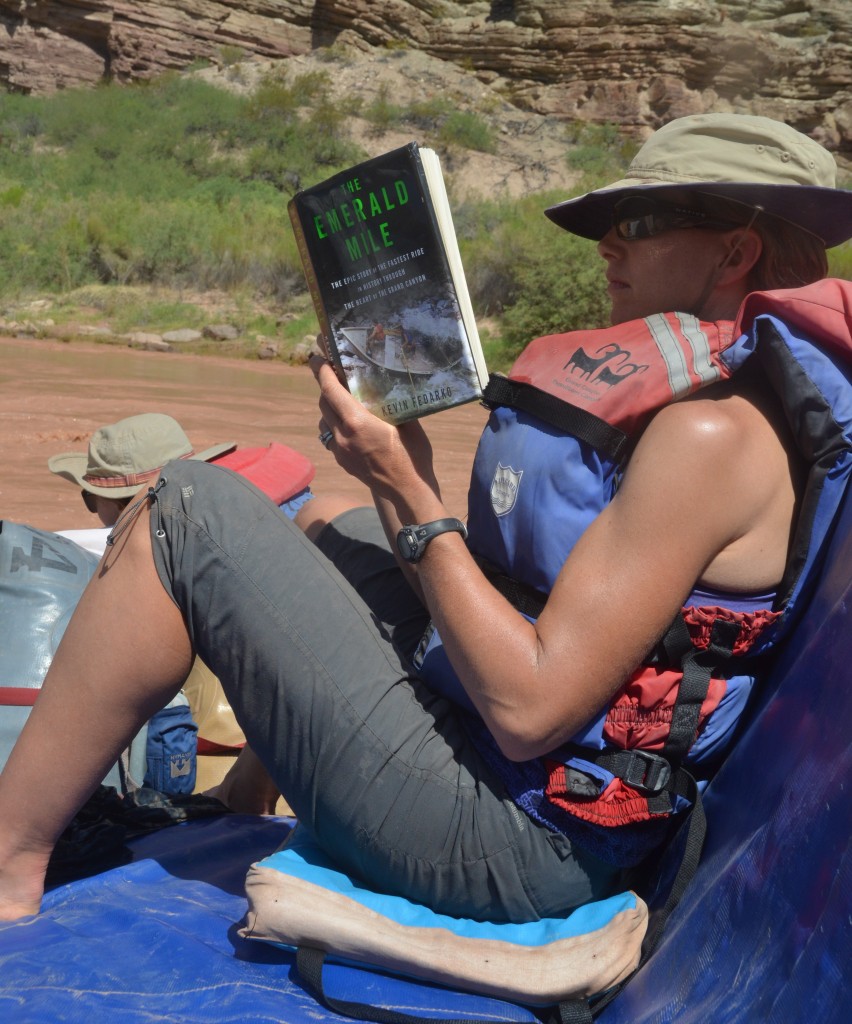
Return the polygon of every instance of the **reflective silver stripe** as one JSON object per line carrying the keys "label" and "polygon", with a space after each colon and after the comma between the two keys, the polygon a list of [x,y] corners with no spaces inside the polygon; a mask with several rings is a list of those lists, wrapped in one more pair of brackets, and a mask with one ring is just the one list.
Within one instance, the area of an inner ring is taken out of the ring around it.
{"label": "reflective silver stripe", "polygon": [[692,355],[693,367],[697,382],[691,375],[684,348],[676,332],[664,314],[659,313],[645,319],[648,329],[666,366],[668,382],[673,398],[677,399],[695,390],[696,386],[703,386],[721,378],[721,371],[713,364],[709,341],[697,318],[689,314],[675,313],[680,329]]}
{"label": "reflective silver stripe", "polygon": [[663,314],[655,314],[645,319],[648,329],[666,366],[668,382],[673,398],[677,398],[688,393],[690,389],[690,377],[683,350],[668,321]]}
{"label": "reflective silver stripe", "polygon": [[689,314],[676,313],[684,335],[691,348],[693,355],[694,369],[703,386],[714,382],[720,379],[722,375],[719,367],[713,364],[709,341],[697,318]]}

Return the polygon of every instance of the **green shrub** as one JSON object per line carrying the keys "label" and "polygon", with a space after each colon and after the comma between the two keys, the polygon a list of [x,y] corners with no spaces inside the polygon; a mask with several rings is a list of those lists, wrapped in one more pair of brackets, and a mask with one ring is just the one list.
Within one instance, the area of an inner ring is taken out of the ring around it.
{"label": "green shrub", "polygon": [[18,184],[5,189],[0,194],[0,207],[19,207],[26,194],[26,191],[23,185]]}
{"label": "green shrub", "polygon": [[286,212],[286,198],[301,186],[361,159],[363,151],[346,141],[340,125],[347,108],[330,102],[326,74],[304,75],[290,86],[270,77],[250,99],[193,79],[170,74],[137,86],[106,86],[91,90],[68,90],[50,97],[0,96],[0,134],[7,144],[0,148],[0,207],[5,212],[0,227],[0,293],[11,294],[25,290],[69,290],[89,282],[146,283],[182,287],[249,287],[279,299],[305,287]]}
{"label": "green shrub", "polygon": [[474,113],[459,110],[455,104],[445,97],[435,97],[403,107],[391,102],[388,86],[383,85],[372,102],[361,109],[361,114],[379,131],[383,132],[406,125],[422,136],[424,140],[443,147],[456,146],[482,152],[493,152],[496,147],[494,132],[481,117]]}
{"label": "green shrub", "polygon": [[[348,141],[343,119],[357,112],[381,128],[406,126],[426,144],[491,151],[494,142],[484,118],[462,112],[444,95],[401,109],[384,89],[370,105],[331,99],[329,75],[321,71],[290,80],[273,72],[250,97],[217,88],[196,77],[168,74],[144,84],[64,91],[49,97],[0,96],[0,292],[4,296],[27,292],[71,293],[81,288],[131,289],[141,285],[179,289],[222,289],[281,302],[305,299],[304,278],[287,216],[286,199],[293,193],[365,157],[362,148]],[[489,319],[489,349],[505,362],[534,335],[602,322],[599,274],[585,244],[548,224],[543,217],[546,196],[520,201],[452,204],[476,313]],[[576,137],[590,150],[582,159],[595,171],[604,166],[590,155],[596,145],[609,156],[621,145],[616,135],[579,126]],[[123,322],[141,323],[141,312],[124,311]]]}
{"label": "green shrub", "polygon": [[363,117],[378,130],[385,131],[398,126],[404,119],[406,115],[404,108],[392,103],[389,97],[389,90],[386,84],[382,84],[378,91],[376,96],[363,110]]}
{"label": "green shrub", "polygon": [[493,153],[497,147],[493,130],[480,118],[474,114],[464,111],[454,110],[448,114],[438,129],[437,138],[440,145],[447,146],[458,146],[480,152]]}
{"label": "green shrub", "polygon": [[829,275],[835,277],[846,280],[852,280],[852,243],[847,242],[842,245],[834,248],[828,251]]}
{"label": "green shrub", "polygon": [[329,103],[329,87],[331,83],[331,75],[323,70],[305,73],[294,78],[291,88],[294,96],[300,106],[310,105],[320,99],[325,103]]}
{"label": "green shrub", "polygon": [[534,336],[608,326],[610,304],[607,296],[603,271],[594,251],[594,243],[566,233],[558,238],[547,232],[538,243],[527,243],[519,257],[516,273],[517,301],[506,312],[503,323],[504,342],[513,354],[517,354]]}
{"label": "green shrub", "polygon": [[638,147],[634,142],[624,137],[614,124],[592,124],[577,122],[572,126],[569,134],[572,144],[567,153],[566,158],[570,166],[583,174],[588,188],[620,177]]}
{"label": "green shrub", "polygon": [[243,61],[246,56],[245,51],[238,46],[225,44],[218,47],[218,53],[219,61],[223,67],[230,67]]}
{"label": "green shrub", "polygon": [[602,327],[608,323],[609,306],[602,266],[592,243],[562,231],[545,219],[543,209],[561,196],[535,195],[514,203],[462,203],[454,216],[473,304],[479,317],[498,317],[498,336],[490,340],[487,350],[490,369],[505,370],[525,345],[536,336],[582,328]]}

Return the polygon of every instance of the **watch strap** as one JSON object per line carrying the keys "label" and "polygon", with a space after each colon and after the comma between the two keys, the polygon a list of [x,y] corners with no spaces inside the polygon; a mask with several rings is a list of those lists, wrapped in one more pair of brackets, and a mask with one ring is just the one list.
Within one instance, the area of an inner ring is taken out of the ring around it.
{"label": "watch strap", "polygon": [[403,557],[410,562],[416,562],[421,559],[429,543],[436,537],[448,532],[458,532],[465,540],[467,536],[467,528],[462,521],[454,517],[445,517],[425,524],[403,526],[398,535],[398,547]]}

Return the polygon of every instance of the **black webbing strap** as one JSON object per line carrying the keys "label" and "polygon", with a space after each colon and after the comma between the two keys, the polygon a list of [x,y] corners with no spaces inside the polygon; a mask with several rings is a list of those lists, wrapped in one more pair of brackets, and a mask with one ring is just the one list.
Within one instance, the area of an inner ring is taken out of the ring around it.
{"label": "black webbing strap", "polygon": [[[646,963],[657,946],[670,916],[679,903],[697,869],[706,836],[706,818],[697,783],[681,764],[696,736],[701,706],[706,698],[712,673],[730,658],[741,628],[735,622],[716,620],[713,625],[709,645],[703,649],[695,648],[683,617],[678,614],[661,642],[665,661],[670,665],[681,665],[683,676],[674,707],[670,734],[661,755],[639,750],[607,751],[591,756],[586,752],[581,755],[603,767],[647,795],[649,808],[654,814],[671,810],[672,796],[679,795],[690,803],[680,830],[686,830],[683,853],[663,908],[653,913],[636,972]],[[635,975],[636,971],[590,1005],[591,1018],[595,1019]]]}
{"label": "black webbing strap", "polygon": [[[673,773],[672,766],[666,758],[652,752],[639,749],[626,749],[608,750],[590,753],[583,749],[577,749],[577,756],[592,762],[620,779],[635,789],[650,797],[668,791]],[[665,810],[670,810],[670,803],[667,799]]]}
{"label": "black webbing strap", "polygon": [[740,629],[738,623],[717,619],[713,624],[708,647],[700,649],[694,646],[683,616],[678,613],[658,646],[660,650],[659,662],[669,667],[680,667],[683,675],[674,704],[669,735],[660,753],[636,749],[608,750],[597,752],[578,750],[577,755],[603,768],[646,796],[651,814],[669,814],[673,810],[670,794],[677,792],[673,787],[677,773],[696,737],[702,705],[706,699],[712,674],[722,668],[731,657]]}
{"label": "black webbing strap", "polygon": [[698,866],[706,835],[706,817],[696,781],[682,766],[682,761],[695,739],[701,706],[706,698],[712,673],[730,659],[741,627],[735,622],[716,620],[713,625],[709,645],[702,650],[694,646],[684,619],[678,614],[661,642],[662,660],[669,665],[682,667],[683,676],[675,703],[670,734],[661,755],[641,750],[608,751],[593,755],[584,751],[581,756],[603,767],[647,795],[649,808],[654,814],[671,810],[671,796],[681,796],[689,802],[680,834],[686,829],[683,853],[674,879],[663,907],[654,913],[643,944],[639,965],[630,976],[589,1005],[590,1019],[594,1020],[648,960],[657,946],[670,916],[679,903]]}
{"label": "black webbing strap", "polygon": [[[431,1016],[419,1016],[365,1003],[336,999],[326,993],[323,985],[322,974],[327,955],[325,951],[311,947],[298,947],[296,961],[298,972],[304,982],[318,1001],[329,1010],[358,1020],[373,1022],[377,1024],[505,1024],[505,1018],[501,1021],[478,1016],[474,1019],[457,1017],[442,1018]],[[584,1024],[583,1018],[577,1018],[577,1024]],[[567,1024],[575,1024],[570,1018]]]}
{"label": "black webbing strap", "polygon": [[573,999],[564,1001],[558,1004],[557,1009],[558,1016],[555,1018],[551,1017],[548,1024],[593,1024],[594,1017],[588,1001],[584,999]]}
{"label": "black webbing strap", "polygon": [[[730,659],[741,628],[736,622],[718,619],[713,623],[709,645],[701,650],[692,644],[687,627],[682,617],[677,615],[664,641],[666,647],[674,656],[673,664],[680,662],[683,673],[673,711],[671,726],[661,755],[675,767],[681,763],[695,740],[698,728],[701,707],[706,699],[712,674]],[[677,658],[678,646],[683,653]]]}
{"label": "black webbing strap", "polygon": [[488,405],[502,405],[532,414],[557,429],[587,443],[600,453],[618,464],[627,453],[628,439],[626,434],[585,410],[572,405],[530,384],[511,380],[503,375],[492,373],[483,393],[483,401]]}

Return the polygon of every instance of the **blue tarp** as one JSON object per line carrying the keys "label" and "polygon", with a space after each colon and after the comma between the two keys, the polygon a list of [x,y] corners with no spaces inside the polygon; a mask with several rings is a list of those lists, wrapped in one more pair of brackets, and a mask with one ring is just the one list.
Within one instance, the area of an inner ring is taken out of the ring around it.
{"label": "blue tarp", "polygon": [[[135,856],[130,864],[56,888],[46,895],[40,916],[0,926],[0,1020],[6,1024],[150,1024],[167,1021],[176,1024],[310,1024],[341,1019],[319,1006],[297,978],[294,954],[263,943],[241,939],[237,929],[247,906],[243,885],[249,865],[273,852],[285,838],[293,820],[227,815],[169,827],[128,843]],[[328,991],[337,998],[385,999],[414,1013],[441,1016],[446,1013],[511,1022],[532,1022],[535,1016],[527,1009],[339,966],[328,974]]]}

